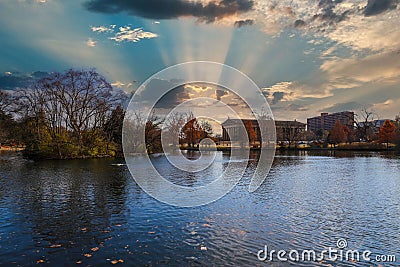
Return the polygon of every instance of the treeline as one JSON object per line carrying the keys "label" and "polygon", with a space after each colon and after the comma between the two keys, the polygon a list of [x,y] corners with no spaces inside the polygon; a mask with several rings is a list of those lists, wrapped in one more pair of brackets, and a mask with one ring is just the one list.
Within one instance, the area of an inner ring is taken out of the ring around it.
{"label": "treeline", "polygon": [[[396,144],[397,148],[400,149],[400,117],[396,116],[395,120],[385,120],[383,124],[379,126],[369,127],[368,131],[364,131],[366,127],[359,127],[353,130],[346,126],[341,124],[340,120],[336,121],[336,122],[333,128],[329,133],[327,140],[329,143],[335,146],[341,143],[352,143],[356,141],[364,141],[368,143],[378,143],[385,144],[388,150],[390,144]],[[363,137],[365,138],[360,138],[360,136]]]}
{"label": "treeline", "polygon": [[[154,113],[145,121],[140,111],[135,110],[127,113],[125,121],[125,139],[127,151],[129,153],[141,153],[145,152],[149,154],[172,151],[185,147],[193,148],[198,147],[201,140],[208,138],[215,139],[212,126],[207,120],[199,120],[190,112],[177,112],[172,114],[166,118],[158,116]],[[162,139],[162,133],[164,136]]]}
{"label": "treeline", "polygon": [[[323,130],[321,129],[315,132],[310,130],[304,131],[299,130],[295,131],[289,131],[285,132],[280,136],[282,141],[278,143],[281,147],[297,147],[297,145],[307,141],[311,147],[318,148],[331,146],[332,147],[340,146],[341,148],[356,149],[390,149],[394,144],[399,151],[400,149],[400,115],[399,115],[392,119],[384,120],[379,120],[377,114],[370,110],[363,108],[356,117],[349,118],[349,122],[354,120],[354,125],[349,125],[343,124],[339,119],[331,130]],[[287,122],[286,128],[294,127],[293,122]]]}
{"label": "treeline", "polygon": [[71,158],[104,157],[115,156],[122,153],[121,137],[124,113],[123,106],[127,98],[126,94],[113,89],[103,76],[92,70],[75,70],[71,69],[63,73],[54,73],[38,81],[29,88],[20,89],[12,92],[0,91],[0,143],[14,146],[23,144],[25,155],[31,158],[62,159]]}
{"label": "treeline", "polygon": [[[71,69],[63,73],[54,73],[38,81],[27,88],[19,89],[15,91],[0,91],[0,145],[5,145],[13,147],[19,146],[24,147],[24,153],[26,157],[37,159],[64,159],[123,156],[122,133],[126,111],[125,109],[129,96],[122,91],[114,90],[104,77],[94,70],[75,70]],[[135,153],[154,153],[163,152],[161,137],[162,130],[166,132],[168,146],[178,149],[184,144],[190,147],[195,147],[202,139],[213,136],[211,124],[206,121],[198,121],[192,113],[174,113],[166,119],[157,117],[154,113],[148,118],[144,118],[138,109],[127,115],[126,128],[128,146]],[[144,130],[145,138],[140,138]]]}

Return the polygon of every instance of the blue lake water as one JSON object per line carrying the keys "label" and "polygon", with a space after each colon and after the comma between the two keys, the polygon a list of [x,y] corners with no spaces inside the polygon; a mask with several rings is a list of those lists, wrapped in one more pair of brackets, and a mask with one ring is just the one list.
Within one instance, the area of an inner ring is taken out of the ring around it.
{"label": "blue lake water", "polygon": [[[250,178],[257,163],[257,153],[252,153],[245,176],[231,192],[221,199],[208,205],[192,208],[182,208],[166,205],[149,196],[136,184],[122,160],[107,159],[31,162],[15,154],[0,154],[0,266],[120,266],[261,266],[369,266],[396,266],[400,264],[400,157],[393,154],[370,152],[302,152],[298,153],[277,153],[270,173],[260,188],[251,194],[247,190]],[[345,261],[283,262],[276,260],[272,262],[258,260],[256,253],[267,245],[269,249],[282,250],[300,250],[310,249],[321,251],[329,247],[335,247],[338,238],[344,238],[348,244],[348,249],[368,250],[372,252],[371,258],[377,255],[396,255],[396,261],[391,263]],[[209,183],[226,165],[230,155],[218,151],[215,163],[203,173],[189,176],[171,168],[164,156],[153,158],[154,165],[177,184],[193,186]]]}

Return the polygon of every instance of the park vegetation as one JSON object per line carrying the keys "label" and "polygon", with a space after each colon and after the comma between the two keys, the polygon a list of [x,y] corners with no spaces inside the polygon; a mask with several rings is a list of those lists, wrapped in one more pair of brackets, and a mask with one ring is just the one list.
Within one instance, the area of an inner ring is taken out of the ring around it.
{"label": "park vegetation", "polygon": [[[131,114],[127,114],[125,107],[129,96],[122,91],[113,89],[106,79],[94,70],[77,70],[71,69],[62,73],[53,73],[37,81],[28,88],[23,88],[13,91],[0,90],[0,145],[11,147],[20,147],[24,149],[25,156],[36,159],[62,159],[122,156],[122,135],[124,120],[127,128],[133,129],[132,134],[137,136],[141,135],[134,129],[145,129],[144,143],[140,142],[138,138],[131,138],[129,146],[135,148],[135,152],[159,153],[164,151],[162,145],[162,133],[166,132],[168,146],[173,149],[187,148],[192,149],[198,148],[200,141],[209,137],[218,143],[218,139],[213,132],[211,124],[206,120],[198,120],[192,112],[184,113],[175,113],[165,118],[160,118],[153,113],[149,118],[144,119],[140,111],[135,111]],[[369,143],[368,147],[389,149],[394,145],[400,151],[400,117],[398,116],[393,120],[386,120],[379,128],[376,124],[375,113],[364,109],[352,128],[337,121],[332,130],[319,133],[315,133],[308,131],[290,133],[288,140],[289,144],[296,144],[300,141],[322,142],[335,148],[339,145],[357,143]],[[245,124],[250,145],[254,145],[257,135],[252,123],[249,119]]]}
{"label": "park vegetation", "polygon": [[2,134],[1,143],[7,143],[11,145],[23,145],[25,155],[31,158],[62,159],[72,158],[103,157],[115,156],[121,152],[121,134],[124,111],[122,107],[127,96],[123,93],[115,90],[100,74],[93,70],[71,70],[61,73],[54,73],[38,81],[29,88],[20,89],[9,93],[2,91],[0,108],[1,120],[0,125]]}
{"label": "park vegetation", "polygon": [[[146,153],[151,154],[177,150],[181,148],[196,149],[198,148],[200,141],[206,138],[212,138],[215,140],[211,124],[206,120],[199,120],[190,112],[176,112],[165,118],[158,116],[153,112],[147,120],[144,120],[143,115],[140,111],[134,110],[136,111],[131,111],[126,114],[125,123],[126,146],[129,149],[125,152],[132,153]],[[162,133],[164,135],[163,144],[162,143]],[[144,139],[142,130],[144,127]],[[145,139],[145,143],[141,142]]]}

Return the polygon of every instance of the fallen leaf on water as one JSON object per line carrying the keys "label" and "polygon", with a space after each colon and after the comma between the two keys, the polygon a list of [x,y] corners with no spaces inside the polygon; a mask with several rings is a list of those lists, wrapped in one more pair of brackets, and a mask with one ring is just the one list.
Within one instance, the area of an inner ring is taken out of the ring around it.
{"label": "fallen leaf on water", "polygon": [[207,217],[203,219],[207,222],[212,222],[213,220],[211,218],[207,218]]}
{"label": "fallen leaf on water", "polygon": [[92,254],[87,253],[85,254],[83,255],[88,258],[92,257]]}
{"label": "fallen leaf on water", "polygon": [[155,232],[153,231],[149,231],[148,234],[155,234]]}
{"label": "fallen leaf on water", "polygon": [[82,261],[80,260],[75,263],[77,264],[82,264]]}
{"label": "fallen leaf on water", "polygon": [[43,263],[45,261],[42,259],[38,260],[37,259],[37,263]]}
{"label": "fallen leaf on water", "polygon": [[125,261],[121,259],[118,260],[115,260],[111,261],[111,265],[112,264],[114,265],[118,263],[122,263]]}
{"label": "fallen leaf on water", "polygon": [[206,223],[202,224],[203,227],[211,227],[211,225]]}
{"label": "fallen leaf on water", "polygon": [[94,252],[99,250],[99,248],[98,247],[95,247],[91,248],[91,252],[92,250]]}

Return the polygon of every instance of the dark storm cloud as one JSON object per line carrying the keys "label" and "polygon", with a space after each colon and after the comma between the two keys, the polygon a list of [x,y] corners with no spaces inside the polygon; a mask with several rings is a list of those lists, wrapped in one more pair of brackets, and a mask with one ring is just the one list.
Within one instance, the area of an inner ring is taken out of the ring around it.
{"label": "dark storm cloud", "polygon": [[12,90],[18,88],[22,88],[27,87],[33,83],[34,81],[35,83],[35,78],[28,76],[24,76],[6,75],[2,75],[4,76],[0,76],[0,89],[8,90]]}
{"label": "dark storm cloud", "polygon": [[219,89],[217,89],[215,93],[216,95],[216,99],[220,101],[222,96],[228,95],[228,91]]}
{"label": "dark storm cloud", "polygon": [[247,20],[241,20],[235,21],[234,26],[238,28],[245,26],[250,26],[254,24],[254,20],[250,19],[245,19]]}
{"label": "dark storm cloud", "polygon": [[371,16],[379,14],[389,10],[395,9],[397,6],[398,0],[368,0],[367,6],[365,7],[364,11],[364,15],[367,16]]}
{"label": "dark storm cloud", "polygon": [[294,26],[296,28],[300,28],[305,26],[306,25],[305,21],[299,19],[295,21]]}
{"label": "dark storm cloud", "polygon": [[273,98],[272,99],[271,104],[275,104],[282,100],[285,95],[285,93],[283,92],[274,92],[272,95]]}
{"label": "dark storm cloud", "polygon": [[243,13],[251,10],[254,4],[252,0],[223,0],[215,1],[205,4],[198,2],[193,2],[185,0],[112,0],[90,0],[84,3],[84,5],[89,11],[105,13],[115,13],[126,12],[129,14],[151,19],[171,19],[188,16],[195,17],[200,21],[203,21],[209,23],[222,18],[239,13]]}
{"label": "dark storm cloud", "polygon": [[351,11],[349,10],[344,12],[340,14],[334,13],[334,9],[336,5],[343,2],[343,0],[335,0],[337,1],[331,0],[320,0],[318,4],[322,11],[322,13],[314,15],[312,18],[313,22],[315,20],[319,20],[325,22],[329,25],[338,23],[348,18],[348,14],[349,15]]}
{"label": "dark storm cloud", "polygon": [[49,73],[47,72],[39,71],[35,71],[37,72],[33,72],[31,75],[31,77],[35,79],[39,79],[44,78],[49,76]]}
{"label": "dark storm cloud", "polygon": [[177,81],[170,81],[158,79],[152,79],[147,85],[145,90],[141,92],[140,96],[140,100],[145,103],[148,101],[152,103],[155,99],[155,96],[159,94],[159,90],[165,91],[170,88],[174,88],[167,93],[163,95],[161,99],[156,103],[155,108],[161,108],[170,109],[178,105],[184,101],[190,98],[184,87],[185,86],[178,86],[179,82]]}
{"label": "dark storm cloud", "polygon": [[48,72],[37,71],[30,74],[24,74],[17,72],[13,72],[12,74],[6,75],[0,75],[0,89],[7,90],[13,90],[17,88],[24,88],[28,87],[34,83],[42,78],[49,76]]}

